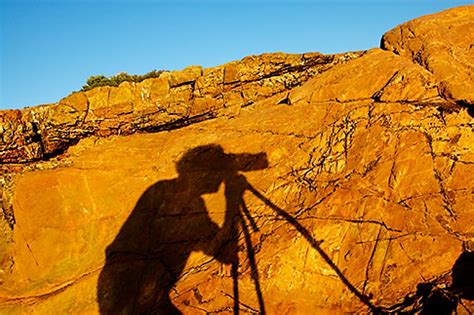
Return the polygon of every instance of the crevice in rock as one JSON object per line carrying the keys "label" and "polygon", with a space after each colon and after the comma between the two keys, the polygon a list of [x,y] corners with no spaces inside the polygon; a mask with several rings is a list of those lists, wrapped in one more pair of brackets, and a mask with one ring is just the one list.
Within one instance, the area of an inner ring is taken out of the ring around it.
{"label": "crevice in rock", "polygon": [[57,285],[53,289],[43,292],[36,294],[26,296],[12,297],[0,296],[0,304],[7,305],[17,305],[21,304],[32,305],[42,301],[58,294],[64,291],[70,287],[80,282],[100,271],[102,267],[98,267],[79,275],[72,279]]}
{"label": "crevice in rock", "polygon": [[0,177],[0,205],[2,212],[4,218],[8,225],[11,230],[13,230],[16,222],[13,207],[10,200],[11,198],[11,193],[14,189],[14,182],[11,177],[12,175],[3,174]]}
{"label": "crevice in rock", "polygon": [[457,100],[456,103],[457,104],[462,107],[466,109],[468,114],[473,118],[474,118],[474,104],[471,104],[463,100]]}
{"label": "crevice in rock", "polygon": [[191,86],[193,91],[194,91],[195,83],[197,81],[193,80],[189,80],[191,81],[186,81],[178,83],[179,84],[170,85],[170,89],[174,89],[184,86],[189,85]]}
{"label": "crevice in rock", "polygon": [[212,119],[216,117],[216,114],[213,112],[207,112],[202,114],[194,116],[180,118],[168,123],[156,126],[146,127],[140,130],[140,132],[149,133],[154,133],[164,131],[168,131],[177,129],[197,123]]}
{"label": "crevice in rock", "polygon": [[395,80],[399,73],[399,71],[395,71],[395,72],[384,85],[383,87],[372,95],[371,98],[377,102],[381,102],[381,98],[384,92],[384,89],[388,86]]}
{"label": "crevice in rock", "polygon": [[326,65],[331,64],[334,60],[334,55],[322,55],[315,59],[313,58],[309,61],[302,65],[296,65],[292,66],[290,65],[286,65],[279,69],[259,77],[255,79],[249,80],[242,80],[227,82],[223,82],[223,86],[231,85],[235,88],[241,86],[245,84],[251,83],[267,79],[274,77],[281,76],[285,74],[296,72],[296,73],[303,72],[306,70],[315,66]]}

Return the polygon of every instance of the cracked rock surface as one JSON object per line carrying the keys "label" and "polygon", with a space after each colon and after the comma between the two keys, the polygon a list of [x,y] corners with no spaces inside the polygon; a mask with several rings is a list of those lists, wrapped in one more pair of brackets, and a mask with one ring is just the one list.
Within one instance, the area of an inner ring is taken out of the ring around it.
{"label": "cracked rock surface", "polygon": [[[382,49],[334,55],[308,54],[301,55],[271,54],[250,57],[215,68],[190,67],[182,71],[163,73],[159,78],[74,93],[54,104],[0,113],[0,156],[2,160],[0,230],[0,313],[23,314],[98,314],[156,312],[172,305],[184,314],[259,314],[281,314],[398,313],[403,312],[429,314],[433,310],[471,314],[474,310],[474,125],[469,98],[474,86],[466,67],[447,78],[433,64],[451,55],[473,32],[464,31],[474,16],[473,6],[449,10],[403,24],[384,35]],[[472,66],[472,54],[466,54],[460,63],[445,61],[453,67]],[[448,23],[451,27],[451,35],[434,39]],[[413,58],[414,41],[426,49]],[[464,79],[462,90],[456,83]]]}
{"label": "cracked rock surface", "polygon": [[474,92],[472,88],[474,81],[473,69],[474,47],[474,22],[472,18],[474,10],[472,5],[447,10],[440,14],[433,14],[410,21],[399,26],[384,34],[381,43],[382,48],[392,51],[399,55],[408,57],[432,73],[440,83],[440,89],[445,97],[474,107]]}
{"label": "cracked rock surface", "polygon": [[214,68],[203,69],[198,66],[191,66],[181,71],[165,72],[157,78],[148,79],[138,83],[123,82],[119,87],[100,87],[84,92],[75,92],[54,104],[23,109],[23,110],[0,111],[0,159],[5,163],[24,163],[51,158],[63,152],[70,146],[75,144],[81,139],[93,136],[128,135],[139,131],[146,132],[153,132],[177,128],[221,115],[236,115],[241,107],[250,106],[257,101],[288,90],[303,83],[311,77],[336,65],[360,56],[364,52],[354,52],[337,55],[323,55],[318,53],[298,54],[285,54],[281,53],[252,56]]}

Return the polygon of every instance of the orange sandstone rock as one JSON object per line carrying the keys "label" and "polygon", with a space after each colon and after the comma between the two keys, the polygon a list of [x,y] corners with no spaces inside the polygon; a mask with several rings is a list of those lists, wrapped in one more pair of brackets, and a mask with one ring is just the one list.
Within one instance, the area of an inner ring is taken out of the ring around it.
{"label": "orange sandstone rock", "polygon": [[471,107],[474,102],[474,93],[472,87],[474,79],[472,65],[474,58],[474,22],[473,18],[474,6],[471,5],[448,10],[438,13],[418,18],[403,24],[384,34],[381,43],[382,48],[392,51],[400,55],[408,57],[431,72],[441,84],[440,89],[445,97],[461,103],[465,103]]}
{"label": "orange sandstone rock", "polygon": [[[249,57],[214,68],[191,67],[136,84],[122,83],[118,88],[104,87],[72,94],[56,104],[1,113],[2,157],[0,234],[0,312],[15,314],[33,313],[38,314],[64,313],[104,314],[178,310],[184,314],[225,313],[310,314],[455,311],[462,314],[474,311],[472,260],[474,249],[474,158],[473,119],[469,112],[452,100],[469,99],[459,90],[448,95],[443,91],[451,80],[401,54],[374,48],[366,52],[329,56],[314,54],[297,55],[271,54]],[[448,19],[458,33],[456,15],[465,24],[470,7],[455,9],[411,22]],[[442,22],[433,23],[415,38],[429,46],[431,38],[424,34]]]}

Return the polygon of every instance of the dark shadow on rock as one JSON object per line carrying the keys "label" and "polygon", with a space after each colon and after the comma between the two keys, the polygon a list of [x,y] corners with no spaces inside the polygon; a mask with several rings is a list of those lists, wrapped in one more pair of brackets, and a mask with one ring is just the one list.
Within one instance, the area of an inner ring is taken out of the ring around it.
{"label": "dark shadow on rock", "polygon": [[442,290],[433,290],[426,298],[421,309],[420,314],[423,315],[432,315],[436,314],[441,315],[451,315],[456,310],[458,302],[457,299],[453,298],[450,294],[445,292]]}
{"label": "dark shadow on rock", "polygon": [[[238,313],[239,309],[237,272],[238,264],[237,246],[238,228],[243,230],[252,273],[262,314],[263,298],[259,287],[258,272],[247,226],[243,217],[246,210],[243,200],[245,178],[237,172],[264,169],[269,165],[265,153],[253,154],[226,154],[219,145],[207,145],[194,148],[185,153],[177,163],[178,178],[160,181],[148,188],[139,199],[135,207],[114,240],[106,249],[106,263],[99,277],[97,293],[100,314],[181,314],[168,295],[181,276],[190,254],[195,251],[200,251],[214,258],[221,263],[232,265],[232,276],[234,280],[234,313]],[[225,183],[226,211],[222,228],[211,220],[201,195],[216,192],[221,183]],[[248,220],[253,228],[253,220]]]}
{"label": "dark shadow on rock", "polygon": [[[250,310],[265,315],[265,306],[261,289],[257,264],[250,236],[251,229],[257,232],[258,228],[245,204],[243,197],[244,192],[248,191],[263,202],[279,216],[296,229],[337,275],[343,284],[374,314],[386,313],[384,309],[373,304],[370,297],[359,290],[344,274],[320,246],[321,241],[316,240],[310,231],[298,222],[298,218],[291,215],[276,205],[248,182],[239,172],[264,169],[269,165],[265,153],[253,154],[225,154],[219,145],[208,145],[195,148],[185,153],[177,164],[178,178],[158,182],[147,189],[112,243],[106,249],[106,263],[99,277],[98,290],[97,295],[101,314],[181,314],[170,299],[169,294],[181,276],[189,255],[194,251],[202,251],[221,263],[231,265],[231,273],[233,281],[233,295],[225,294],[233,299],[233,313],[238,314],[241,307],[250,308],[239,301],[238,266],[238,234],[243,234],[250,270],[250,275],[254,283],[259,309]],[[217,192],[220,183],[225,183],[226,212],[223,225],[220,227],[210,219],[202,198],[203,194]]]}
{"label": "dark shadow on rock", "polygon": [[473,118],[474,118],[474,107],[472,104],[471,106],[467,108],[467,111],[469,115]]}
{"label": "dark shadow on rock", "polygon": [[471,103],[466,100],[458,100],[457,99],[456,104],[464,108],[466,108],[467,112],[470,116],[474,118],[474,104]]}
{"label": "dark shadow on rock", "polygon": [[464,251],[458,258],[455,263],[452,269],[452,280],[451,291],[457,294],[461,298],[470,300],[474,300],[474,252]]}
{"label": "dark shadow on rock", "polygon": [[458,307],[465,307],[462,303],[462,299],[470,300],[474,300],[474,252],[467,251],[463,251],[454,264],[451,271],[451,285],[444,276],[432,282],[427,282],[418,284],[416,293],[407,295],[402,302],[383,309],[386,313],[395,314],[416,314],[429,315],[433,314],[444,315],[448,315],[455,314]]}

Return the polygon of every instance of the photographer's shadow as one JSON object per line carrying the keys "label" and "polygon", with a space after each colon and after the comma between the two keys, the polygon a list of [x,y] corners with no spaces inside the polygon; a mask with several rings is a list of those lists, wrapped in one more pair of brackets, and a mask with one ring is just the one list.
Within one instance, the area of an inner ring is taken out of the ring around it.
{"label": "photographer's shadow", "polygon": [[[246,180],[237,172],[262,169],[269,165],[264,153],[254,154],[226,154],[219,145],[207,145],[194,148],[185,153],[176,165],[179,176],[174,179],[157,182],[145,191],[114,240],[106,249],[106,263],[99,277],[97,296],[101,314],[182,314],[171,301],[169,293],[181,276],[191,252],[200,251],[222,263],[232,265],[232,275],[234,279],[234,312],[238,312],[237,306],[238,300],[237,274],[238,258],[237,252],[238,224],[246,227],[241,215]],[[225,183],[226,210],[222,228],[210,219],[202,195],[217,192],[221,183]],[[257,292],[263,308],[263,301],[258,282],[256,285]],[[258,280],[256,266],[253,266],[254,280]],[[248,253],[253,256],[250,248]]]}

